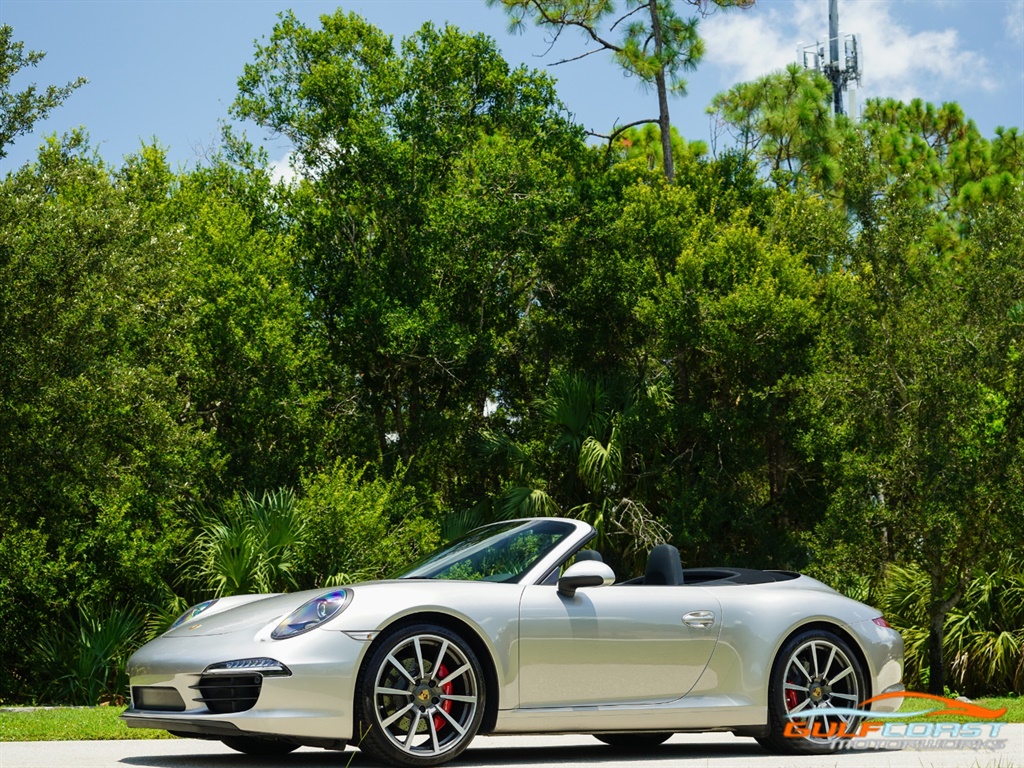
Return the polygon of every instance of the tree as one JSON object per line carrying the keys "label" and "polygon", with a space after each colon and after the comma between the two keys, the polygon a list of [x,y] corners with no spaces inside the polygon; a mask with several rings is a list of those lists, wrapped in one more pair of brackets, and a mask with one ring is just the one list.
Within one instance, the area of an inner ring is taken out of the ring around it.
{"label": "tree", "polygon": [[[542,397],[536,401],[526,444],[518,444],[507,433],[485,430],[482,434],[484,451],[501,459],[510,482],[494,497],[491,517],[501,519],[564,513],[590,522],[597,530],[596,546],[610,563],[621,570],[641,568],[650,548],[668,538],[670,532],[658,522],[637,495],[644,492],[644,434],[658,401],[665,398],[656,386],[640,391],[621,378],[609,377],[591,380],[577,374],[555,374]],[[484,520],[478,515],[473,523]]]}
{"label": "tree", "polygon": [[792,68],[717,96],[713,108],[780,186],[799,185],[824,197],[850,216],[846,235],[828,237],[825,288],[827,307],[812,376],[807,380],[805,408],[816,415],[808,431],[828,485],[827,512],[813,541],[831,541],[833,566],[826,559],[814,566],[838,584],[860,569],[883,571],[889,562],[910,563],[928,576],[927,626],[931,691],[942,694],[944,677],[943,638],[947,616],[960,602],[970,581],[1010,541],[1021,503],[1020,478],[1014,467],[1019,450],[1014,311],[1020,276],[1012,252],[1019,251],[1020,143],[1018,131],[1000,129],[993,141],[986,140],[956,104],[870,100],[859,123],[828,120],[828,92],[815,76]]}
{"label": "tree", "polygon": [[821,320],[818,304],[821,282],[807,257],[791,245],[788,232],[767,232],[753,224],[745,212],[737,212],[725,223],[714,225],[706,219],[692,230],[671,270],[640,308],[655,330],[653,356],[667,365],[674,395],[669,413],[671,439],[668,465],[675,469],[657,475],[663,507],[689,549],[733,561],[795,568],[804,564],[794,533],[808,525],[807,514],[818,490],[812,461],[799,439],[807,418],[799,403],[805,380],[812,372],[812,355]]}
{"label": "tree", "polygon": [[830,189],[839,179],[839,133],[831,112],[832,85],[822,74],[791,63],[784,71],[769,74],[749,83],[742,83],[715,97],[708,109],[718,128],[730,131],[738,151],[760,165],[780,185],[790,187],[803,178],[819,189]]}
{"label": "tree", "polygon": [[23,42],[13,39],[13,27],[5,24],[0,26],[0,160],[7,155],[6,147],[12,144],[17,137],[30,132],[37,121],[45,118],[47,114],[62,103],[73,91],[86,83],[86,78],[80,77],[62,86],[49,85],[41,94],[34,83],[21,92],[12,92],[12,80],[24,67],[35,66],[46,56],[42,51],[25,51]]}
{"label": "tree", "polygon": [[[610,145],[610,149],[615,148],[617,156],[626,161],[642,159],[650,170],[664,168],[663,154],[664,150],[659,127],[652,123],[640,127],[634,126],[619,134],[617,139]],[[673,168],[678,168],[680,164],[707,155],[707,144],[702,141],[687,142],[673,126],[671,130],[672,160]]]}
{"label": "tree", "polygon": [[668,528],[689,557],[785,567],[801,566],[807,559],[793,531],[810,528],[823,495],[819,470],[802,439],[809,415],[800,405],[803,383],[812,371],[812,355],[819,324],[820,272],[831,266],[821,242],[846,235],[846,219],[818,199],[775,192],[758,177],[754,166],[731,154],[714,161],[686,158],[673,185],[642,159],[617,163],[590,178],[584,212],[559,230],[558,247],[543,255],[541,277],[546,288],[530,312],[539,358],[551,373],[535,390],[543,393],[529,410],[508,418],[501,410],[492,418],[486,442],[494,473],[505,481],[494,493],[499,511],[571,510],[606,523],[605,539],[622,550],[625,539],[615,538],[623,500]]}
{"label": "tree", "polygon": [[516,379],[525,361],[517,337],[537,289],[535,261],[562,210],[572,204],[575,170],[587,157],[580,130],[565,119],[549,78],[522,68],[511,70],[488,38],[427,25],[396,49],[389,38],[357,16],[337,12],[312,30],[285,13],[242,76],[233,113],[287,137],[305,177],[289,203],[299,235],[303,289],[310,298],[313,328],[330,357],[329,390],[339,413],[336,442],[325,449],[396,467],[409,466],[411,475],[459,485],[465,463],[458,459],[466,435],[476,432],[487,401],[505,398],[502,379]]}
{"label": "tree", "polygon": [[[317,460],[318,444],[324,437],[319,349],[308,318],[308,299],[301,290],[295,237],[282,213],[269,212],[277,203],[266,172],[236,169],[217,157],[208,166],[177,177],[147,205],[148,214],[174,222],[188,233],[176,252],[178,289],[189,298],[186,332],[181,335],[182,355],[189,363],[177,377],[177,387],[188,403],[187,418],[195,419],[213,436],[225,463],[218,495],[245,491],[259,496],[282,487],[295,487],[303,471]],[[142,168],[142,160],[129,160],[119,174],[129,182],[153,177]]]}
{"label": "tree", "polygon": [[[553,44],[565,29],[578,29],[595,47],[578,56],[557,63],[578,60],[602,51],[610,51],[628,76],[636,76],[645,87],[654,87],[658,101],[658,118],[634,121],[615,129],[608,138],[612,142],[623,130],[646,123],[657,123],[661,133],[663,168],[666,177],[670,182],[675,176],[672,147],[669,97],[671,93],[685,94],[686,84],[681,73],[694,71],[704,55],[704,45],[698,33],[699,16],[683,19],[676,10],[674,0],[627,0],[626,7],[620,14],[612,0],[486,0],[489,6],[501,4],[510,17],[510,29],[521,32],[527,17],[532,16],[537,24],[554,28]],[[719,7],[752,7],[754,0],[683,0],[703,12],[711,5]]]}
{"label": "tree", "polygon": [[719,131],[731,134],[738,151],[755,162],[781,187],[805,186],[841,204],[867,228],[872,229],[875,204],[893,183],[943,213],[942,223],[959,222],[959,210],[968,201],[995,200],[1024,177],[1024,142],[1017,128],[998,128],[994,140],[984,138],[955,102],[937,106],[917,99],[906,104],[894,99],[868,99],[859,122],[833,117],[830,106],[833,90],[825,77],[794,64],[748,83],[742,83],[716,96],[709,107]]}
{"label": "tree", "polygon": [[1020,228],[1006,225],[1022,216],[1022,187],[1004,200],[973,212],[964,237],[952,238],[940,224],[943,213],[921,197],[917,179],[907,175],[904,189],[895,184],[878,205],[876,230],[860,238],[849,275],[835,276],[844,297],[835,309],[833,333],[822,337],[827,356],[820,364],[827,383],[818,390],[821,433],[837,435],[839,451],[827,460],[833,488],[816,540],[836,542],[837,563],[882,570],[890,562],[915,566],[926,576],[930,692],[943,694],[946,668],[943,639],[948,614],[961,602],[973,578],[994,566],[999,555],[1020,541],[1024,490],[1020,471],[1024,406],[1019,387],[1020,294],[1024,286],[1019,257],[1022,244]]}
{"label": "tree", "polygon": [[[278,477],[296,484],[319,436],[315,427],[319,398],[303,344],[305,296],[294,288],[291,240],[278,229],[257,227],[245,200],[265,194],[269,183],[218,163],[189,175],[172,173],[160,148],[147,145],[117,168],[107,167],[90,149],[83,134],[48,140],[35,161],[0,182],[0,462],[6,477],[0,489],[0,618],[12,625],[54,626],[60,613],[78,603],[95,606],[160,599],[190,538],[190,523],[181,512],[192,503],[220,507],[220,500],[247,489],[258,494]],[[32,650],[26,637],[0,652],[0,698],[21,686],[31,694]]]}
{"label": "tree", "polygon": [[[5,177],[0,189],[0,461],[6,479],[0,490],[0,550],[17,547],[51,565],[11,569],[4,579],[4,624],[52,626],[61,612],[75,604],[110,604],[125,600],[142,601],[169,570],[188,538],[175,506],[184,498],[204,493],[218,460],[212,438],[197,425],[175,383],[184,370],[181,341],[187,335],[190,298],[175,290],[181,233],[164,219],[150,215],[136,185],[119,180],[89,150],[81,135],[49,141],[33,164]],[[18,641],[0,654],[1,680],[21,681],[33,654]],[[161,188],[168,175],[164,164],[154,164],[137,178],[140,186]],[[0,562],[18,564],[24,557],[10,551],[0,553]],[[45,614],[37,615],[38,594],[49,600]]]}
{"label": "tree", "polygon": [[874,160],[886,174],[885,181],[910,178],[912,187],[901,181],[906,191],[919,197],[926,203],[943,211],[953,212],[961,189],[969,182],[982,180],[997,170],[992,163],[991,144],[981,134],[974,122],[966,117],[958,104],[946,103],[938,107],[918,99],[905,103],[892,99],[873,99],[865,104],[862,126]]}

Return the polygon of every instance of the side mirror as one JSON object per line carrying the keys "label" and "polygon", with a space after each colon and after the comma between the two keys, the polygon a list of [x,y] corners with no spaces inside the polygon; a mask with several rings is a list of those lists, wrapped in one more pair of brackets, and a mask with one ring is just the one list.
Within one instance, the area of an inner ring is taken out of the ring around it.
{"label": "side mirror", "polygon": [[575,563],[567,569],[559,579],[557,583],[558,593],[566,597],[573,597],[577,589],[587,587],[597,587],[610,585],[614,583],[615,577],[614,573],[610,567],[602,562],[594,560],[588,560]]}

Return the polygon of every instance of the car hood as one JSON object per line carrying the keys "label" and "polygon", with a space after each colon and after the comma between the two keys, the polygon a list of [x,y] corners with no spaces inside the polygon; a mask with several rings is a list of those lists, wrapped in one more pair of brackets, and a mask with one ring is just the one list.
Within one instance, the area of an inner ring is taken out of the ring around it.
{"label": "car hood", "polygon": [[332,590],[322,588],[293,593],[233,596],[221,599],[206,612],[165,633],[163,637],[194,637],[224,634],[246,630],[256,630],[270,623],[283,618],[309,600]]}
{"label": "car hood", "polygon": [[[343,587],[324,587],[293,593],[234,596],[222,598],[207,611],[165,633],[162,637],[179,638],[229,634],[235,632],[257,632],[271,624],[275,624],[308,601],[341,588],[353,590],[353,602],[380,608],[383,612],[369,608],[372,617],[366,625],[357,629],[375,629],[379,621],[425,605],[452,607],[463,602],[470,596],[473,602],[493,599],[506,590],[521,590],[521,586],[479,581],[434,580],[428,579],[399,579],[361,582]],[[333,628],[325,624],[325,629]]]}

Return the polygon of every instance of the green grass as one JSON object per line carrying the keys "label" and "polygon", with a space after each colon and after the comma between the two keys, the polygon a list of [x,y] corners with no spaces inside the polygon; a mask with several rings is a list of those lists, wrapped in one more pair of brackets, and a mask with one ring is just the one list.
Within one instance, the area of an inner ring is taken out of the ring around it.
{"label": "green grass", "polygon": [[[972,700],[972,703],[985,708],[997,710],[1005,707],[1008,711],[997,721],[1013,723],[1024,723],[1024,697],[995,697]],[[907,718],[907,722],[927,720],[941,722],[973,722],[980,721],[976,718],[949,715],[943,715],[933,716],[925,715],[912,718]],[[932,705],[928,702],[918,699],[905,699],[899,712],[919,711]]]}
{"label": "green grass", "polygon": [[[118,718],[124,707],[105,706],[101,707],[43,708],[22,710],[0,708],[0,742],[9,741],[94,740],[172,738],[166,732],[147,729],[129,729]],[[992,709],[1007,708],[1007,713],[999,720],[1005,722],[1024,723],[1024,697],[1002,697],[975,700],[976,704]],[[948,722],[965,722],[970,719],[950,716],[941,716],[936,718],[920,717],[913,720],[933,719]],[[906,700],[901,710],[908,711],[921,708],[921,701]]]}
{"label": "green grass", "polygon": [[0,742],[9,741],[97,740],[171,738],[166,732],[147,729],[130,729],[117,718],[124,711],[123,707],[103,706],[93,707],[18,709],[0,709]]}
{"label": "green grass", "polygon": [[998,698],[980,699],[974,702],[979,705],[993,709],[1007,708],[1007,713],[1000,719],[1007,722],[1020,723],[1024,723],[1024,698],[1018,697],[1002,697]]}

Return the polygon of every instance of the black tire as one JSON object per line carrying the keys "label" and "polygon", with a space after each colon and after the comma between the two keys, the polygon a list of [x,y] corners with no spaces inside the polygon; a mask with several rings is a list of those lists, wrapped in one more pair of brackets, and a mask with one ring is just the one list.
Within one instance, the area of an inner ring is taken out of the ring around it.
{"label": "black tire", "polygon": [[614,733],[594,734],[598,740],[618,750],[626,752],[645,752],[655,749],[671,737],[673,733],[647,733],[643,732],[635,733]]}
{"label": "black tire", "polygon": [[249,755],[260,756],[281,756],[292,752],[299,748],[299,744],[273,739],[268,739],[253,737],[240,736],[221,739],[222,743],[232,749]]}
{"label": "black tire", "polygon": [[377,759],[395,765],[417,767],[438,765],[453,759],[467,748],[479,729],[486,701],[485,681],[482,667],[471,646],[450,629],[436,625],[418,624],[401,628],[383,638],[362,668],[357,684],[357,725],[360,749]]}
{"label": "black tire", "polygon": [[[769,734],[756,740],[765,748],[776,753],[821,754],[831,752],[836,741],[854,733],[861,718],[851,715],[826,715],[828,709],[856,709],[868,695],[861,663],[847,642],[828,630],[809,630],[791,637],[782,647],[773,665],[769,686],[768,710]],[[804,737],[786,736],[786,727],[794,722],[805,724],[792,730],[793,734],[806,733]],[[805,720],[790,717],[802,712],[809,714]]]}

